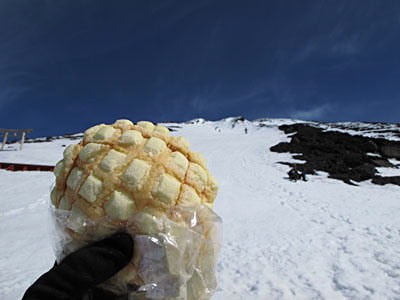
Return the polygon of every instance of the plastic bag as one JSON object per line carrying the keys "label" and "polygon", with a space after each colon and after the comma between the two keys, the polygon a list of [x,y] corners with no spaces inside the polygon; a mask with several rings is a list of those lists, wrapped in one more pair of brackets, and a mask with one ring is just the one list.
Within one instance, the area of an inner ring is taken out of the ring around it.
{"label": "plastic bag", "polygon": [[200,205],[195,207],[176,207],[164,213],[155,214],[148,210],[138,211],[126,222],[117,224],[110,222],[107,217],[95,220],[91,220],[73,209],[69,211],[57,209],[51,206],[51,214],[53,222],[53,239],[56,258],[59,263],[67,255],[95,241],[100,240],[116,232],[124,231],[130,234],[134,239],[135,244],[133,258],[129,264],[113,277],[100,286],[117,294],[129,294],[129,299],[158,299],[201,300],[210,299],[217,287],[216,266],[222,239],[222,219],[206,206]]}

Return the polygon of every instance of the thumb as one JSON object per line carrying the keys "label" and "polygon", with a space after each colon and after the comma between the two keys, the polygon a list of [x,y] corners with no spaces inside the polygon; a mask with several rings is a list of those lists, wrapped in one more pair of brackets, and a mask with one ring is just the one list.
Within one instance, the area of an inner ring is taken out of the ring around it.
{"label": "thumb", "polygon": [[109,238],[100,241],[83,248],[67,256],[59,265],[54,267],[48,272],[41,276],[25,293],[23,300],[42,300],[49,299],[66,300],[79,298],[89,289],[101,283],[111,277],[128,264],[133,254],[133,240],[129,234],[125,233],[119,233]]}

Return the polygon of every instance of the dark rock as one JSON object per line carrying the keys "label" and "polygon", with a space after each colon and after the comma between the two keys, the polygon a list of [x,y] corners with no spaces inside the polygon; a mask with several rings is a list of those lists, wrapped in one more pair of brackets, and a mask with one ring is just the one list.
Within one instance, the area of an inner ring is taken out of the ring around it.
{"label": "dark rock", "polygon": [[282,142],[270,148],[271,151],[282,153],[287,152],[291,152],[290,149],[291,149],[291,145],[290,143]]}
{"label": "dark rock", "polygon": [[377,167],[395,167],[394,165],[386,160],[377,158],[378,159],[372,159],[372,161],[375,165]]}
{"label": "dark rock", "polygon": [[400,144],[399,146],[395,145],[385,145],[380,148],[382,155],[383,156],[391,158],[395,158],[399,159],[400,157]]}
{"label": "dark rock", "polygon": [[370,179],[374,177],[375,173],[375,167],[374,165],[369,163],[366,163],[364,164],[351,169],[349,173],[349,177],[353,180],[358,182]]}
{"label": "dark rock", "polygon": [[243,122],[247,120],[242,116],[238,116],[240,117],[236,117],[231,120],[231,128],[234,128],[239,122]]}
{"label": "dark rock", "polygon": [[182,128],[182,126],[174,125],[167,125],[166,127],[172,132],[176,131]]}
{"label": "dark rock", "polygon": [[[377,178],[375,167],[394,167],[387,158],[396,158],[399,154],[400,142],[390,141],[378,138],[372,138],[333,131],[324,131],[320,128],[305,124],[293,124],[289,125],[283,125],[278,128],[282,130],[288,135],[289,133],[292,141],[280,143],[270,148],[271,151],[278,152],[287,152],[295,154],[293,158],[306,161],[302,164],[297,164],[297,169],[307,174],[314,174],[318,171],[328,172],[330,178],[338,179],[353,185],[357,182]],[[367,155],[371,153],[382,156],[382,157]],[[382,182],[382,179],[376,179],[377,182]]]}
{"label": "dark rock", "polygon": [[368,140],[368,142],[373,148],[375,153],[376,152],[377,152],[379,148],[377,144],[372,140]]}
{"label": "dark rock", "polygon": [[399,185],[400,187],[400,176],[383,177],[379,176],[375,176],[372,180],[372,182],[379,185],[392,184]]}

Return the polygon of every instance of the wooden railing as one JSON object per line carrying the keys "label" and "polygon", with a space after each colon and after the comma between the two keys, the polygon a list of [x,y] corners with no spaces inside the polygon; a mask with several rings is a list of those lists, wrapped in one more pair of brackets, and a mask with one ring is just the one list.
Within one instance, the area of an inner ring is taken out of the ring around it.
{"label": "wooden railing", "polygon": [[22,150],[23,145],[25,138],[26,133],[28,133],[32,132],[32,129],[1,129],[0,127],[0,133],[2,133],[4,134],[1,150],[4,150],[4,147],[7,141],[7,138],[10,136],[18,136],[18,134],[21,134],[21,137],[20,150]]}

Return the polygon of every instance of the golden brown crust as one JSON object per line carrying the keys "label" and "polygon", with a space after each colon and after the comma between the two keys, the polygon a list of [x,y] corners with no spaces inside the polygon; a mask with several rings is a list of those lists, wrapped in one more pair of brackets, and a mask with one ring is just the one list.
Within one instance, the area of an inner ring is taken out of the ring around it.
{"label": "golden brown crust", "polygon": [[85,132],[83,140],[79,144],[68,146],[64,152],[64,157],[57,165],[55,170],[56,180],[56,185],[52,195],[52,201],[58,207],[63,196],[67,193],[70,204],[77,202],[87,216],[98,218],[106,200],[114,190],[118,190],[130,196],[135,202],[135,210],[141,210],[148,206],[163,211],[176,205],[206,203],[212,205],[218,190],[218,182],[209,174],[204,156],[200,153],[190,151],[188,140],[183,137],[170,136],[169,131],[166,127],[146,121],[138,122],[135,126],[130,120],[118,120],[112,125],[102,124],[91,127]]}
{"label": "golden brown crust", "polygon": [[[91,237],[99,237],[107,234],[110,226],[122,227],[127,226],[134,226],[139,234],[153,234],[162,227],[162,216],[176,206],[190,206],[204,204],[212,208],[218,189],[218,182],[209,174],[204,156],[199,153],[190,151],[190,143],[183,137],[170,136],[168,128],[145,121],[134,124],[128,120],[118,120],[112,125],[99,124],[85,131],[83,140],[78,144],[68,146],[64,152],[63,158],[55,167],[56,184],[51,194],[52,203],[56,208],[72,211],[65,228],[72,240],[81,241]],[[113,280],[119,280],[138,285],[143,285],[136,260],[120,272]],[[106,220],[108,226],[89,226],[91,221]],[[135,212],[140,212],[140,220],[131,224],[129,218]],[[180,223],[180,216],[169,215],[168,218]]]}

